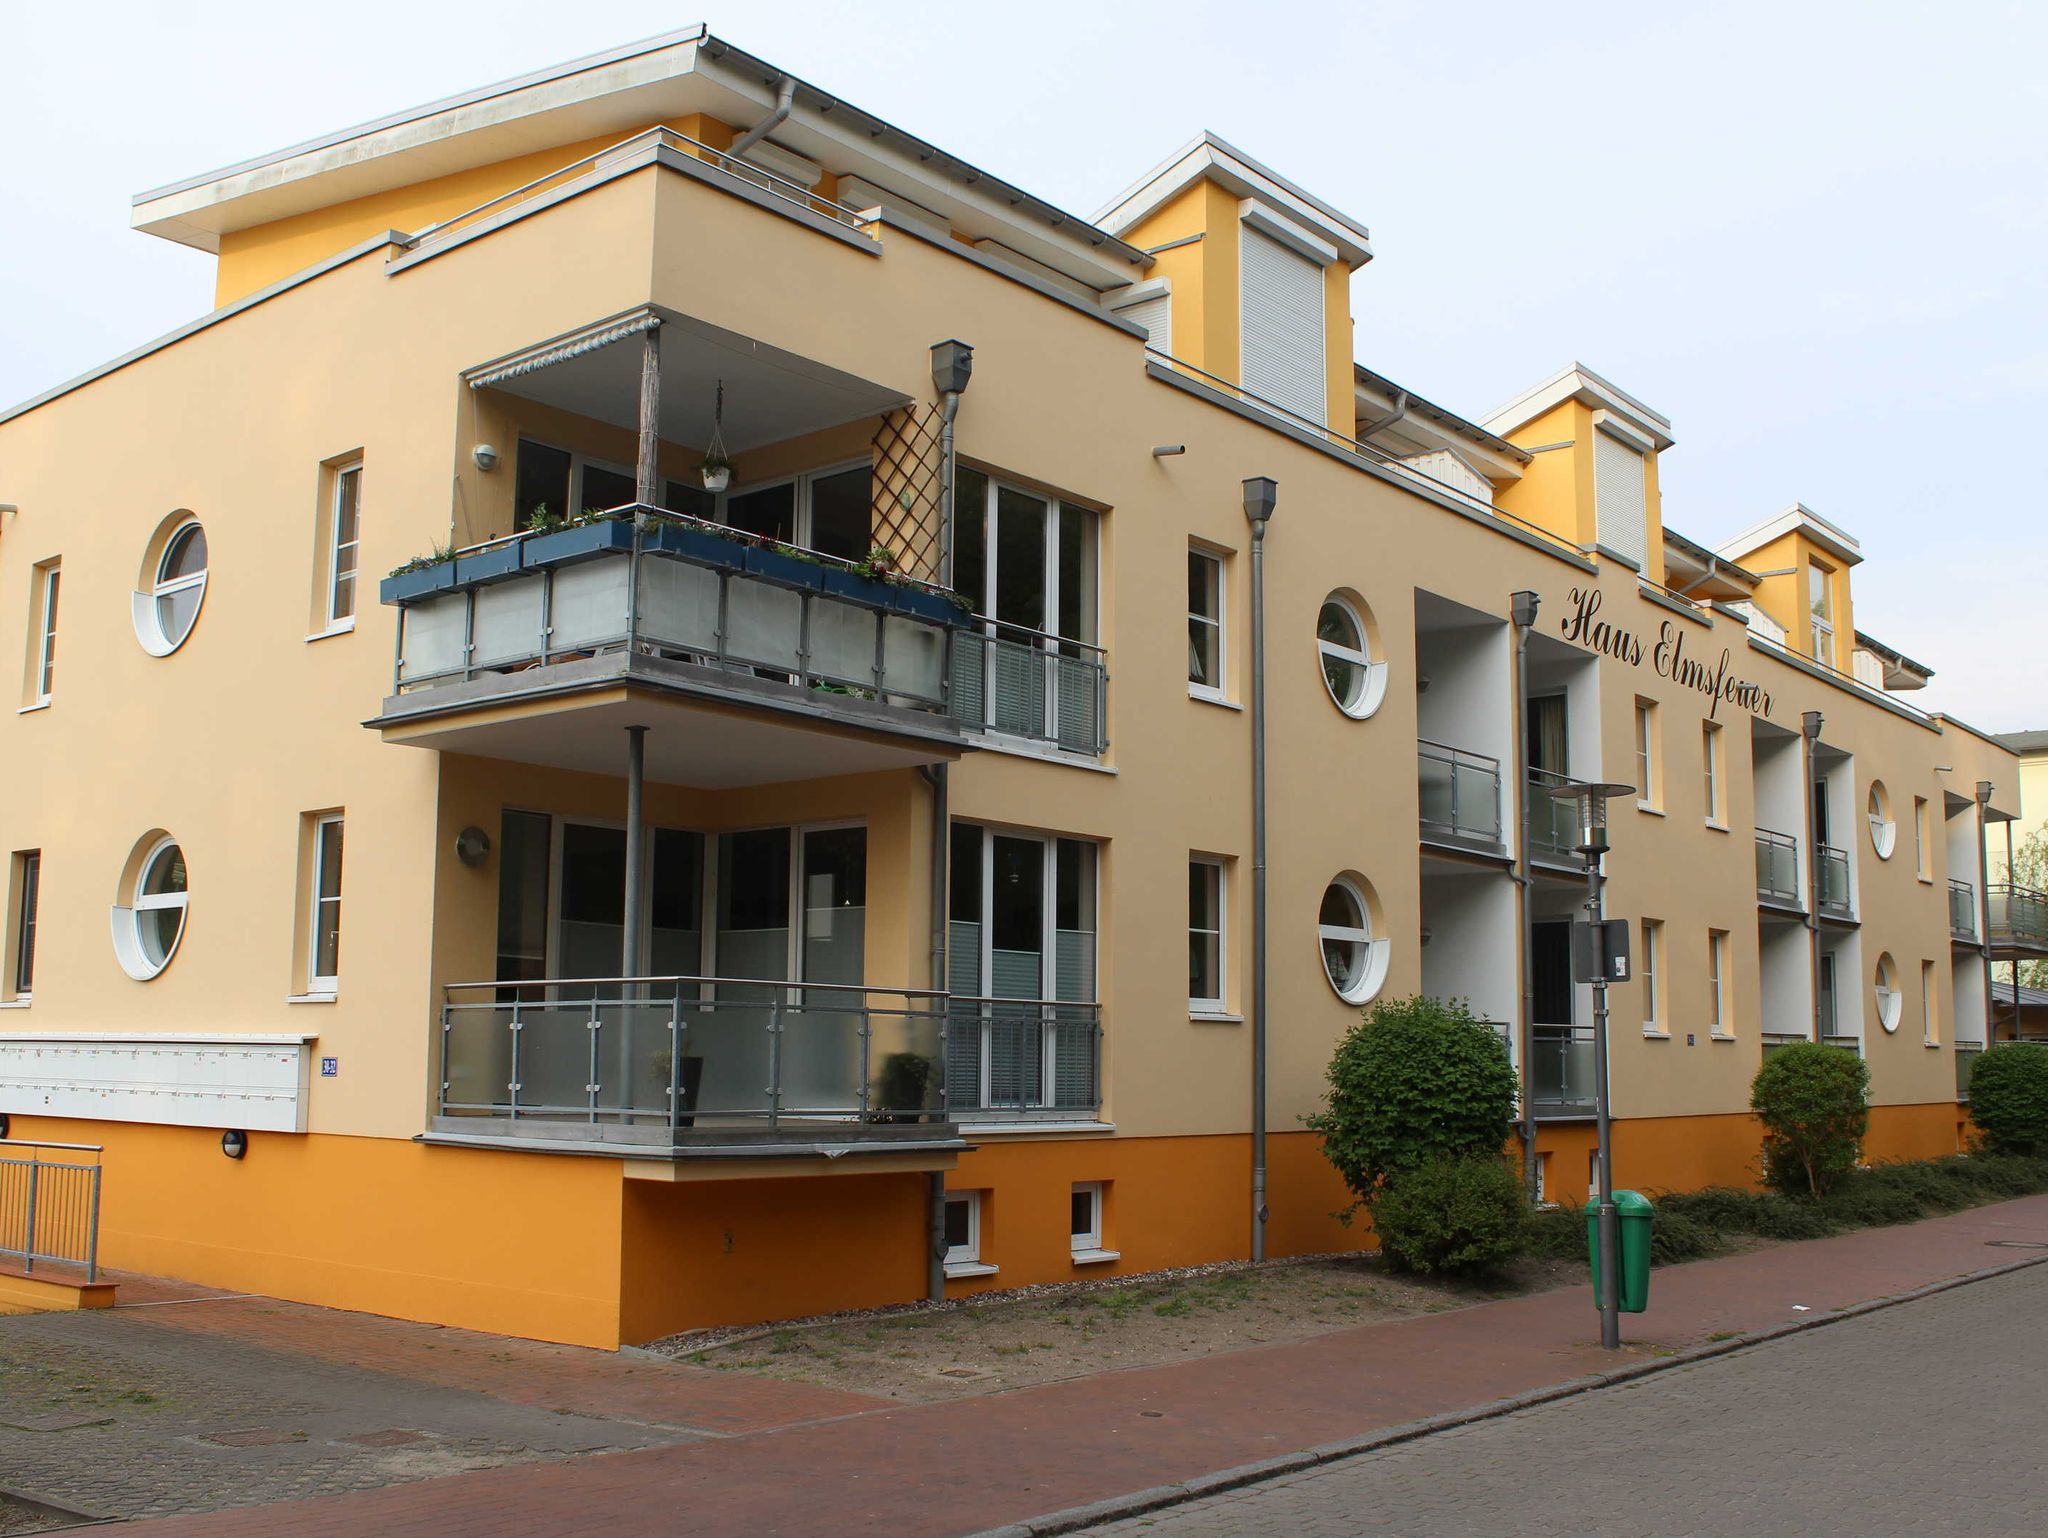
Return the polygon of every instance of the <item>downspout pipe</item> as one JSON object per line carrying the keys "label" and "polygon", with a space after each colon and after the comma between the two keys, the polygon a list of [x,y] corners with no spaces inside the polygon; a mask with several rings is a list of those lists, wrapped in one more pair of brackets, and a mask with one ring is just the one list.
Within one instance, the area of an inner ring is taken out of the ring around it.
{"label": "downspout pipe", "polygon": [[1511,593],[1511,617],[1515,631],[1514,670],[1513,753],[1517,843],[1517,857],[1514,877],[1517,914],[1521,1008],[1519,1040],[1524,1178],[1530,1201],[1535,1201],[1537,1170],[1536,1129],[1532,1095],[1533,1084],[1534,996],[1530,892],[1532,881],[1530,865],[1530,769],[1527,736],[1527,645],[1540,608],[1540,595],[1529,589]]}
{"label": "downspout pipe", "polygon": [[1268,851],[1266,761],[1264,541],[1277,500],[1277,482],[1271,477],[1253,477],[1243,481],[1243,507],[1251,529],[1251,699],[1253,855],[1252,866],[1252,905],[1253,909],[1251,1017],[1252,1077],[1251,1259],[1258,1262],[1266,1258],[1267,1190],[1267,1127]]}
{"label": "downspout pipe", "polygon": [[732,144],[726,153],[730,158],[738,159],[788,119],[793,108],[796,83],[793,77],[784,74],[777,83],[775,107]]}
{"label": "downspout pipe", "polygon": [[[1994,783],[1987,779],[1976,782],[1975,795],[1977,810],[1977,842],[1979,858],[1979,905],[1978,926],[1984,983],[1985,1005],[1983,1027],[1983,1044],[1987,1049],[1992,1042],[1995,1007],[1995,972],[1990,935],[1988,840],[1989,809]],[[2015,1015],[2015,1035],[2018,1031],[2018,1019]]]}
{"label": "downspout pipe", "polygon": [[1821,888],[1821,864],[1814,796],[1816,748],[1824,723],[1823,713],[1816,710],[1803,711],[1801,727],[1804,811],[1808,868],[1806,926],[1809,932],[1811,1008],[1811,1037],[1817,1043],[1822,1037],[1819,920]]}
{"label": "downspout pipe", "polygon": [[956,462],[955,427],[960,397],[972,379],[973,347],[954,338],[931,346],[932,379],[941,406],[939,507],[940,518],[937,584],[949,588],[953,585],[956,516],[955,499]]}
{"label": "downspout pipe", "polygon": [[1354,440],[1362,443],[1377,434],[1400,423],[1408,415],[1409,401],[1408,391],[1397,390],[1392,410],[1355,431]]}

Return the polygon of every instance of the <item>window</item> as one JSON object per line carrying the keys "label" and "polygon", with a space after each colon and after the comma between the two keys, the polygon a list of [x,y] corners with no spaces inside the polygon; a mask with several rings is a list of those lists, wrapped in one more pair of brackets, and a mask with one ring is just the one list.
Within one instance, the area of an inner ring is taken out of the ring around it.
{"label": "window", "polygon": [[1718,1036],[1731,1035],[1726,996],[1729,936],[1725,930],[1710,930],[1708,937],[1709,1025],[1711,1034]]}
{"label": "window", "polygon": [[1374,938],[1363,883],[1357,877],[1341,876],[1327,887],[1319,908],[1318,933],[1326,976],[1338,995],[1349,1004],[1367,1003],[1378,991],[1385,977],[1388,941]]}
{"label": "window", "polygon": [[48,704],[53,694],[61,571],[59,562],[54,560],[34,567],[30,602],[31,626],[29,669],[24,705],[30,708]]}
{"label": "window", "polygon": [[1366,719],[1376,711],[1385,693],[1385,664],[1371,660],[1367,627],[1359,610],[1345,595],[1332,594],[1322,603],[1317,622],[1317,644],[1325,684],[1338,708],[1355,719]]}
{"label": "window", "polygon": [[864,461],[853,465],[813,472],[724,494],[721,521],[736,529],[855,562],[865,560],[872,548],[871,463]]}
{"label": "window", "polygon": [[1921,881],[1932,881],[1932,871],[1929,856],[1928,827],[1928,803],[1926,798],[1915,796],[1914,801],[1914,817],[1916,873]]}
{"label": "window", "polygon": [[359,520],[363,463],[358,461],[338,467],[333,473],[327,531],[327,596],[324,619],[326,629],[336,629],[351,621],[355,613],[355,588],[360,527]]}
{"label": "window", "polygon": [[1811,656],[1825,666],[1832,668],[1836,666],[1834,638],[1831,568],[1816,560],[1808,563],[1808,584]]}
{"label": "window", "polygon": [[1823,953],[1819,959],[1819,987],[1818,1016],[1820,1033],[1824,1038],[1835,1034],[1837,1018],[1836,1005],[1836,956],[1832,953]]}
{"label": "window", "polygon": [[1648,538],[1646,441],[1640,448],[1633,434],[1625,437],[1616,424],[1604,421],[1599,423],[1594,434],[1594,491],[1597,545],[1631,562],[1639,572],[1646,569]]}
{"label": "window", "polygon": [[1888,793],[1881,781],[1873,780],[1869,787],[1867,799],[1867,814],[1872,845],[1880,859],[1890,860],[1895,848],[1896,834]]}
{"label": "window", "polygon": [[1252,227],[1249,221],[1241,223],[1241,371],[1244,390],[1320,427],[1328,423],[1329,371],[1325,342],[1325,273],[1321,263],[1299,253],[1295,246]]}
{"label": "window", "polygon": [[998,732],[1046,741],[1066,750],[1093,755],[1104,748],[1102,649],[1097,645],[1098,515],[1048,496],[1003,483],[978,470],[963,468],[956,479],[957,539],[954,568],[955,588],[974,608],[978,623],[955,636],[952,686],[957,716]]}
{"label": "window", "polygon": [[1070,1200],[1070,1250],[1075,1264],[1097,1263],[1119,1258],[1116,1252],[1106,1249],[1104,1243],[1106,1186],[1100,1182],[1080,1182],[1073,1185]]}
{"label": "window", "polygon": [[1192,1013],[1220,1013],[1224,1012],[1225,920],[1225,880],[1223,863],[1217,859],[1194,857],[1189,862],[1189,1006]]}
{"label": "window", "polygon": [[337,813],[316,818],[313,827],[309,916],[309,946],[306,991],[313,994],[332,994],[337,990],[341,921],[341,896],[343,837],[343,817]]}
{"label": "window", "polygon": [[944,1222],[945,1251],[944,1266],[948,1276],[972,1276],[994,1274],[997,1268],[981,1261],[981,1240],[983,1191],[948,1193],[945,1199]]}
{"label": "window", "polygon": [[1721,772],[1722,728],[1718,723],[1704,723],[1702,744],[1705,799],[1705,821],[1720,827],[1725,823]]}
{"label": "window", "polygon": [[1896,964],[1889,953],[1882,953],[1875,969],[1874,985],[1879,1023],[1887,1033],[1896,1032],[1902,1016],[1902,998]]}
{"label": "window", "polygon": [[518,438],[515,477],[515,524],[523,530],[539,515],[561,519],[586,511],[603,511],[637,502],[637,479],[633,470],[523,437]]}
{"label": "window", "polygon": [[1644,1031],[1649,1034],[1669,1034],[1664,1014],[1661,945],[1663,925],[1660,920],[1646,918],[1641,921],[1641,953],[1638,970],[1643,989],[1644,1011]]}
{"label": "window", "polygon": [[1191,548],[1188,557],[1188,624],[1189,646],[1188,674],[1190,693],[1200,698],[1223,699],[1224,673],[1223,563],[1221,557]]}
{"label": "window", "polygon": [[1659,767],[1656,741],[1657,709],[1654,702],[1638,698],[1635,708],[1635,731],[1639,806],[1652,811],[1659,806],[1660,800],[1657,772]]}
{"label": "window", "polygon": [[151,655],[167,656],[182,646],[196,624],[207,585],[208,540],[200,523],[188,514],[176,514],[162,526],[168,532],[156,557],[146,565],[147,591],[134,594],[133,617],[138,640]]}
{"label": "window", "polygon": [[118,959],[130,976],[142,981],[154,978],[171,962],[182,936],[188,908],[188,872],[181,848],[174,838],[160,833],[144,838],[129,862],[134,874],[124,890],[124,903],[113,910],[113,937]]}
{"label": "window", "polygon": [[1920,966],[1923,1013],[1923,1043],[1929,1046],[1938,1045],[1940,1039],[1937,1021],[1935,996],[1936,982],[1935,962],[1923,960]]}
{"label": "window", "polygon": [[13,875],[14,909],[12,927],[12,955],[10,959],[9,994],[16,1002],[26,1002],[32,997],[40,886],[40,851],[26,851],[15,854]]}

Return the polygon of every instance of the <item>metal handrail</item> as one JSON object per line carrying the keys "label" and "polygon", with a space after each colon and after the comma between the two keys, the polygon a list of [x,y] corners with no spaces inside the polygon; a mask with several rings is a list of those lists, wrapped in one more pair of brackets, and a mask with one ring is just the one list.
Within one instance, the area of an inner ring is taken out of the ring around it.
{"label": "metal handrail", "polygon": [[[1831,845],[1815,843],[1815,860],[1820,882],[1819,901],[1821,907],[1847,913],[1851,908],[1849,857],[1846,850]],[[1831,894],[1831,874],[1838,874],[1839,890]]]}
{"label": "metal handrail", "polygon": [[1974,885],[1951,877],[1948,881],[1951,935],[1974,937],[1977,932],[1977,908]]}
{"label": "metal handrail", "polygon": [[[953,995],[947,1009],[947,1072],[968,1077],[948,1082],[947,1105],[956,1119],[993,1115],[1042,1119],[1098,1114],[1102,1103],[1101,1063],[1102,1007],[1098,1001]],[[1014,1087],[1008,1094],[998,1092],[998,1069],[1007,1069]],[[1004,1026],[1017,1029],[1006,1056],[997,1034]],[[1069,1087],[1077,1077],[1086,1092],[1075,1095]],[[1067,1054],[1076,1050],[1082,1055],[1077,1071]]]}
{"label": "metal handrail", "polygon": [[[97,1282],[98,1231],[103,1171],[104,1146],[47,1142],[23,1139],[0,1139],[0,1255],[21,1261],[24,1273],[33,1276],[38,1262],[83,1266],[88,1284]],[[91,1155],[91,1161],[41,1158],[42,1153]],[[27,1150],[27,1157],[8,1156],[12,1149]]]}
{"label": "metal handrail", "polygon": [[[1427,807],[1419,805],[1419,820],[1426,828],[1447,829],[1455,836],[1483,838],[1493,843],[1500,843],[1503,831],[1501,804],[1502,778],[1499,758],[1462,749],[1429,739],[1418,738],[1418,763],[1441,763],[1450,769],[1450,797],[1449,820],[1431,816]],[[1490,776],[1491,794],[1488,821],[1482,826],[1470,826],[1460,817],[1459,769],[1471,770]]]}
{"label": "metal handrail", "polygon": [[1752,641],[1762,649],[1773,651],[1819,671],[1838,684],[1857,694],[1882,701],[1912,719],[1925,723],[1935,719],[1932,715],[1897,699],[1891,692],[1874,687],[1849,672],[1822,661],[1758,631],[1754,626],[1749,626],[1748,634]]}
{"label": "metal handrail", "polygon": [[943,990],[918,989],[855,984],[747,977],[729,977],[688,974],[645,975],[525,979],[445,983],[444,991],[465,991],[525,986],[571,986],[586,987],[631,985],[700,984],[713,986],[791,988],[859,993],[880,993],[894,997],[941,999],[952,997]]}
{"label": "metal handrail", "polygon": [[987,626],[1000,630],[1014,631],[1035,641],[1052,643],[1059,646],[1074,646],[1106,657],[1107,650],[1105,646],[1052,632],[1039,630],[1013,622],[1005,621],[974,611],[969,617],[971,622],[970,628]]}
{"label": "metal handrail", "polygon": [[1541,792],[1528,798],[1525,827],[1533,849],[1578,865],[1584,865],[1585,855],[1577,846],[1579,834],[1576,813],[1570,804],[1550,796],[1547,791],[1556,787],[1581,785],[1585,782],[1567,775],[1530,766],[1525,769],[1527,783]]}
{"label": "metal handrail", "polygon": [[[1756,884],[1758,895],[1802,906],[1798,874],[1798,841],[1790,835],[1760,827],[1755,830],[1755,844],[1758,868]],[[1778,881],[1777,870],[1780,858],[1784,858],[1790,866],[1785,882]]]}
{"label": "metal handrail", "polygon": [[1993,933],[2007,938],[2024,937],[2048,943],[2048,893],[2007,881],[1988,883],[1986,887],[1987,904],[1991,910],[1990,927]]}

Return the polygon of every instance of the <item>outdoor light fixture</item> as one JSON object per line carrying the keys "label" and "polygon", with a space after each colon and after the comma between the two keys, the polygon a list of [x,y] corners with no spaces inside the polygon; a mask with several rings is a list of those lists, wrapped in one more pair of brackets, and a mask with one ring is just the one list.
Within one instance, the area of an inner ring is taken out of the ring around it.
{"label": "outdoor light fixture", "polygon": [[480,868],[488,857],[491,846],[489,836],[481,828],[471,825],[462,829],[455,841],[454,850],[462,865],[472,869]]}
{"label": "outdoor light fixture", "polygon": [[495,468],[499,459],[498,451],[493,445],[486,443],[475,445],[472,451],[473,461],[481,471],[488,472]]}
{"label": "outdoor light fixture", "polygon": [[4,1112],[0,1112],[0,1141],[4,1141],[9,1138],[11,1130],[11,1121],[9,1115]]}
{"label": "outdoor light fixture", "polygon": [[246,1155],[248,1144],[247,1134],[240,1130],[231,1129],[223,1132],[221,1139],[221,1150],[225,1156],[232,1160],[240,1160]]}
{"label": "outdoor light fixture", "polygon": [[957,395],[967,388],[972,373],[973,349],[969,344],[950,339],[933,345],[931,349],[932,375],[935,390],[940,396]]}
{"label": "outdoor light fixture", "polygon": [[1589,866],[1597,863],[1595,858],[1609,849],[1607,801],[1612,798],[1636,794],[1636,786],[1619,783],[1568,782],[1546,788],[1553,799],[1574,804],[1579,832],[1578,851],[1589,856]]}

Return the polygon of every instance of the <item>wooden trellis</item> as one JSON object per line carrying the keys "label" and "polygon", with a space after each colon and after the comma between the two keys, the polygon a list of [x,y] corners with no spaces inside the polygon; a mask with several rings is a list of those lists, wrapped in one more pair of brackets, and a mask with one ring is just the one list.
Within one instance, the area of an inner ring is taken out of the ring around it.
{"label": "wooden trellis", "polygon": [[918,404],[885,414],[873,442],[874,454],[872,525],[875,542],[894,551],[903,574],[934,583],[941,578],[941,475],[938,407]]}

